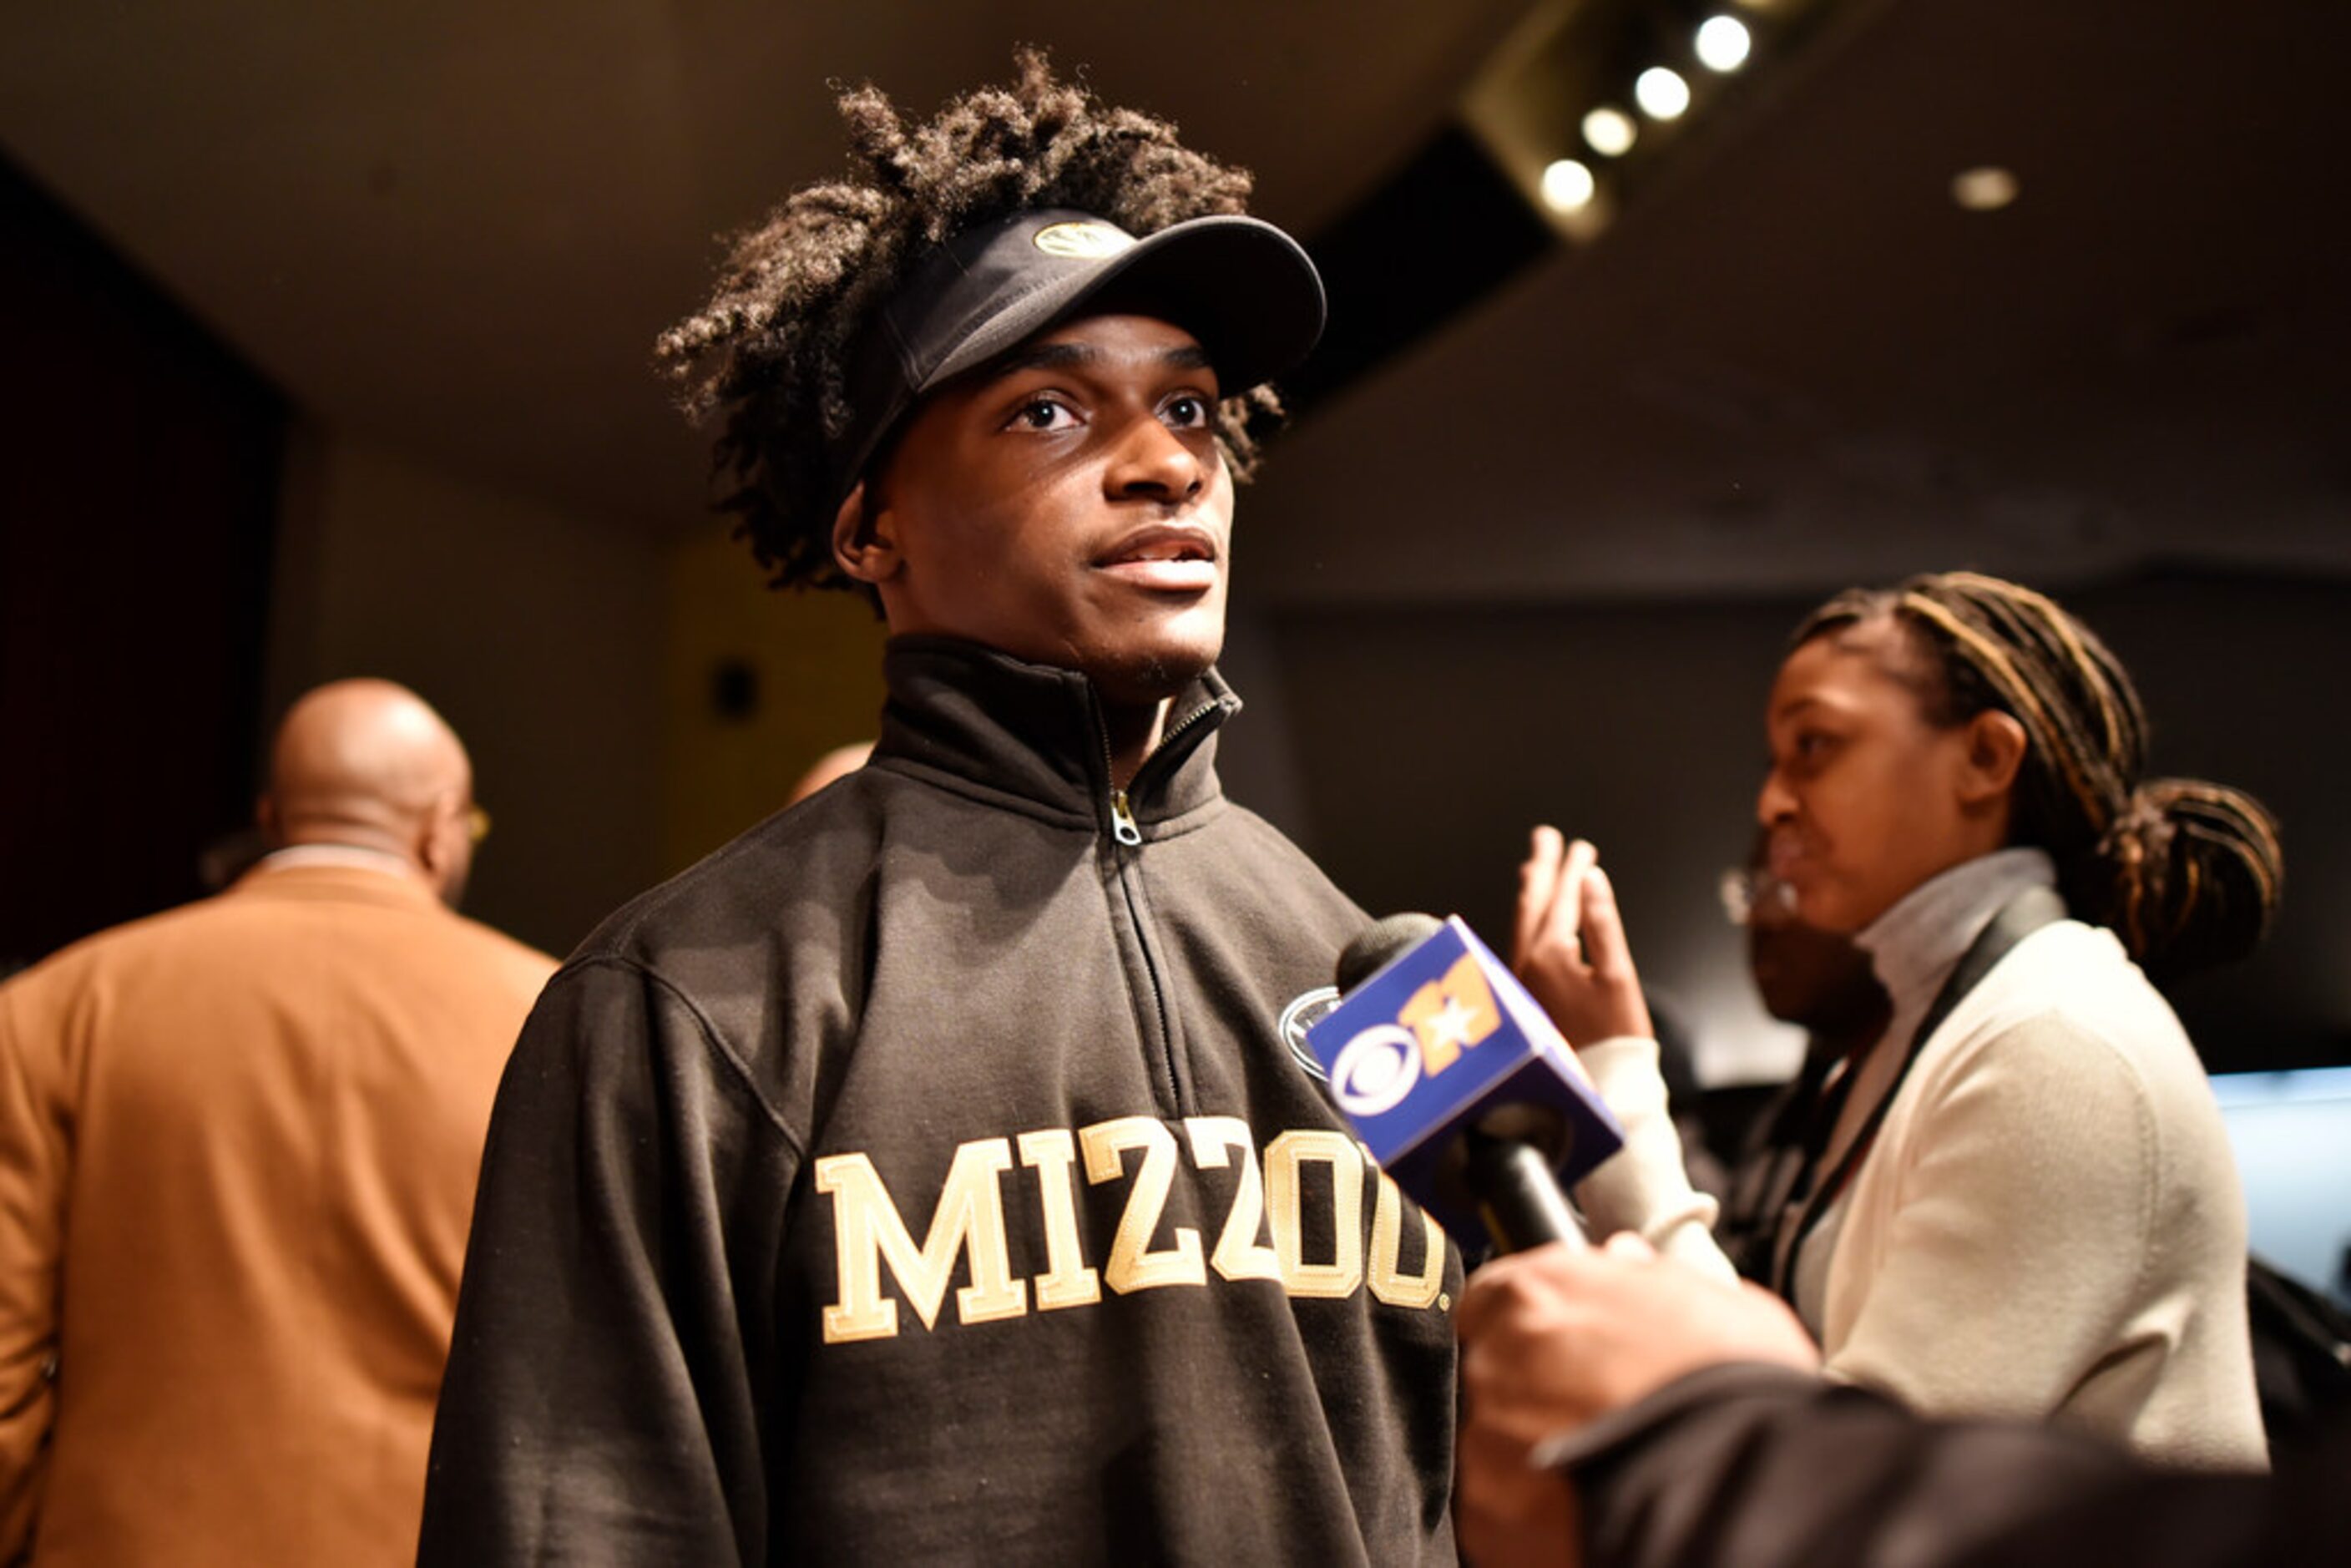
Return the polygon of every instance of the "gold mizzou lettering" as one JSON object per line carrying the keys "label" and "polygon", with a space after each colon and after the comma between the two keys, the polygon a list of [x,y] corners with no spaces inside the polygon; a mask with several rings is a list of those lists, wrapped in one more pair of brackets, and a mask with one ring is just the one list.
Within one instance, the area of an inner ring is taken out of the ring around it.
{"label": "gold mizzou lettering", "polygon": [[[1168,1285],[1207,1285],[1210,1267],[1221,1280],[1277,1281],[1290,1297],[1344,1299],[1367,1283],[1372,1298],[1388,1306],[1425,1310],[1439,1301],[1448,1256],[1444,1232],[1374,1166],[1367,1150],[1335,1130],[1294,1130],[1277,1136],[1259,1155],[1248,1124],[1231,1115],[1185,1118],[1180,1140],[1167,1122],[1130,1115],[1076,1131],[1050,1127],[959,1145],[919,1246],[867,1155],[849,1152],[819,1158],[811,1167],[814,1188],[832,1199],[838,1298],[820,1313],[825,1343],[893,1337],[900,1331],[899,1302],[884,1293],[883,1264],[926,1329],[934,1329],[962,1259],[969,1282],[956,1291],[957,1322],[970,1323],[1018,1318],[1029,1312],[1031,1285],[1038,1312],[1097,1304],[1108,1288],[1122,1294]],[[1153,1251],[1186,1147],[1196,1171],[1236,1171],[1231,1197],[1213,1249],[1204,1259],[1202,1228],[1175,1226],[1170,1246]],[[1013,1278],[1001,1178],[1013,1167],[1016,1144],[1019,1166],[1035,1173],[1036,1208],[1019,1204],[1017,1218],[1033,1214],[1041,1234],[1043,1270],[1026,1281]],[[1109,1255],[1099,1271],[1090,1264],[1075,1168],[1082,1157],[1089,1186],[1129,1179]],[[1307,1166],[1327,1166],[1331,1198],[1308,1204]],[[1405,1229],[1414,1215],[1423,1234],[1415,1272],[1405,1272]],[[1366,1176],[1377,1184],[1367,1239],[1364,1220]]]}
{"label": "gold mizzou lettering", "polygon": [[1047,1129],[1023,1133],[1017,1139],[1022,1164],[1037,1170],[1048,1260],[1047,1271],[1034,1279],[1036,1306],[1040,1312],[1092,1304],[1102,1299],[1097,1270],[1084,1263],[1083,1242],[1077,1222],[1071,1170],[1076,1159],[1075,1139],[1068,1129]]}
{"label": "gold mizzou lettering", "polygon": [[995,1138],[959,1145],[924,1240],[919,1249],[869,1158],[861,1153],[825,1156],[814,1163],[814,1188],[832,1197],[840,1301],[821,1312],[825,1343],[892,1337],[898,1332],[897,1305],[880,1294],[879,1267],[885,1258],[903,1292],[927,1329],[934,1327],[958,1254],[968,1255],[970,1283],[956,1292],[959,1321],[967,1323],[1018,1317],[1027,1311],[1027,1284],[1012,1279],[998,1176],[1013,1165],[1009,1139]]}
{"label": "gold mizzou lettering", "polygon": [[[1404,1219],[1404,1197],[1395,1180],[1384,1172],[1379,1172],[1366,1278],[1371,1293],[1377,1301],[1391,1306],[1423,1309],[1433,1305],[1441,1292],[1445,1270],[1447,1238],[1436,1220],[1425,1212],[1416,1209],[1423,1230],[1424,1260],[1418,1275],[1402,1273],[1401,1250]],[[1371,1159],[1367,1149],[1363,1150],[1367,1165]]]}
{"label": "gold mizzou lettering", "polygon": [[1246,1123],[1236,1117],[1188,1117],[1185,1123],[1196,1168],[1224,1168],[1231,1155],[1238,1155],[1239,1176],[1232,1205],[1210,1260],[1218,1275],[1229,1281],[1252,1280],[1281,1281],[1281,1263],[1273,1247],[1257,1240],[1264,1221],[1264,1193],[1253,1136]]}
{"label": "gold mizzou lettering", "polygon": [[[1264,1158],[1266,1188],[1273,1240],[1285,1288],[1291,1296],[1336,1299],[1351,1295],[1364,1280],[1364,1240],[1362,1227],[1364,1158],[1356,1143],[1343,1133],[1326,1130],[1292,1130],[1280,1134],[1267,1147]],[[1309,1263],[1304,1260],[1302,1166],[1318,1163],[1330,1167],[1332,1195],[1332,1258],[1328,1263]]]}
{"label": "gold mizzou lettering", "polygon": [[1199,1231],[1188,1227],[1175,1228],[1173,1247],[1154,1253],[1148,1249],[1173,1185],[1178,1146],[1165,1124],[1148,1116],[1129,1116],[1089,1126],[1079,1133],[1089,1182],[1099,1186],[1122,1175],[1125,1151],[1140,1149],[1142,1154],[1102,1274],[1111,1291],[1124,1293],[1169,1285],[1207,1284]]}

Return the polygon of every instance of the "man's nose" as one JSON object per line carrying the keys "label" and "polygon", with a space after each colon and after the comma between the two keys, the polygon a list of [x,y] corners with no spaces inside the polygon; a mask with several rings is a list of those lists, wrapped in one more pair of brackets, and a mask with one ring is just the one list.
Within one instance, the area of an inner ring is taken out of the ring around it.
{"label": "man's nose", "polygon": [[1209,477],[1200,453],[1155,416],[1134,420],[1121,434],[1105,480],[1112,495],[1118,497],[1147,497],[1169,501],[1192,499],[1207,486]]}

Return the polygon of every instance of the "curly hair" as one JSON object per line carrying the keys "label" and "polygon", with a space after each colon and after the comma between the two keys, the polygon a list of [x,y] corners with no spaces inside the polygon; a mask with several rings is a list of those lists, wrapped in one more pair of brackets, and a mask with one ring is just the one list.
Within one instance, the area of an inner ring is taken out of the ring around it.
{"label": "curly hair", "polygon": [[[1182,147],[1171,122],[1100,102],[1088,88],[1057,80],[1041,51],[1020,49],[1012,84],[977,89],[949,101],[929,121],[911,123],[870,83],[839,98],[852,148],[848,179],[809,186],[789,196],[760,224],[737,237],[708,304],[659,336],[654,350],[690,418],[725,417],[713,454],[714,473],[729,489],[719,501],[776,587],[861,588],[832,559],[833,444],[852,421],[848,382],[852,348],[863,326],[897,291],[927,252],[970,226],[1044,206],[1082,209],[1141,235],[1194,217],[1245,212],[1251,176]],[[1215,415],[1219,445],[1236,478],[1247,479],[1256,467],[1259,435],[1281,415],[1273,390],[1262,386],[1222,400]]]}
{"label": "curly hair", "polygon": [[2137,960],[2159,980],[2243,956],[2267,936],[2282,890],[2283,864],[2277,821],[2259,801],[2239,790],[2202,780],[2142,778],[2149,727],[2139,696],[2120,662],[2091,631],[2045,595],[1995,577],[1953,572],[1916,577],[1891,590],[1853,590],[1834,597],[1802,622],[1790,647],[1848,627],[1889,620],[1903,631],[1917,664],[1907,674],[1930,723],[1949,728],[1993,709],[2013,716],[2027,733],[2028,751],[2015,790],[2011,841],[2045,849],[2056,863],[2067,904],[2085,919],[2113,928]]}

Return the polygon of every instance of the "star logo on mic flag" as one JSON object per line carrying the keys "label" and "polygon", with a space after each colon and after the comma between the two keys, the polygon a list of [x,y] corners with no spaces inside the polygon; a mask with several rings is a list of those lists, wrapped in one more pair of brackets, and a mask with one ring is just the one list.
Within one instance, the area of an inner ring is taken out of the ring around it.
{"label": "star logo on mic flag", "polygon": [[1493,1033],[1502,1021],[1492,991],[1473,956],[1465,955],[1437,979],[1422,985],[1396,1015],[1398,1023],[1412,1030],[1418,1042],[1426,1073],[1432,1075],[1444,1071],[1468,1048],[1475,1046]]}
{"label": "star logo on mic flag", "polygon": [[1427,1035],[1424,1037],[1424,1049],[1432,1054],[1441,1051],[1448,1056],[1468,1042],[1477,1021],[1472,1010],[1457,998],[1447,998],[1443,1009],[1430,1020]]}

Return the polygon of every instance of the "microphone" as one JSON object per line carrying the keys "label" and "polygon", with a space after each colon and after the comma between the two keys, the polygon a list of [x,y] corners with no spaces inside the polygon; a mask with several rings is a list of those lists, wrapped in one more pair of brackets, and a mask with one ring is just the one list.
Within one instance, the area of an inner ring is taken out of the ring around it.
{"label": "microphone", "polygon": [[1499,1250],[1517,1251],[1554,1240],[1582,1246],[1584,1237],[1562,1190],[1623,1146],[1623,1129],[1571,1064],[1568,1045],[1524,987],[1458,917],[1441,923],[1427,915],[1404,913],[1375,923],[1342,953],[1336,973],[1343,1000],[1307,1031],[1307,1044],[1326,1070],[1334,1100],[1380,1166],[1447,1228],[1460,1236],[1480,1222]]}

